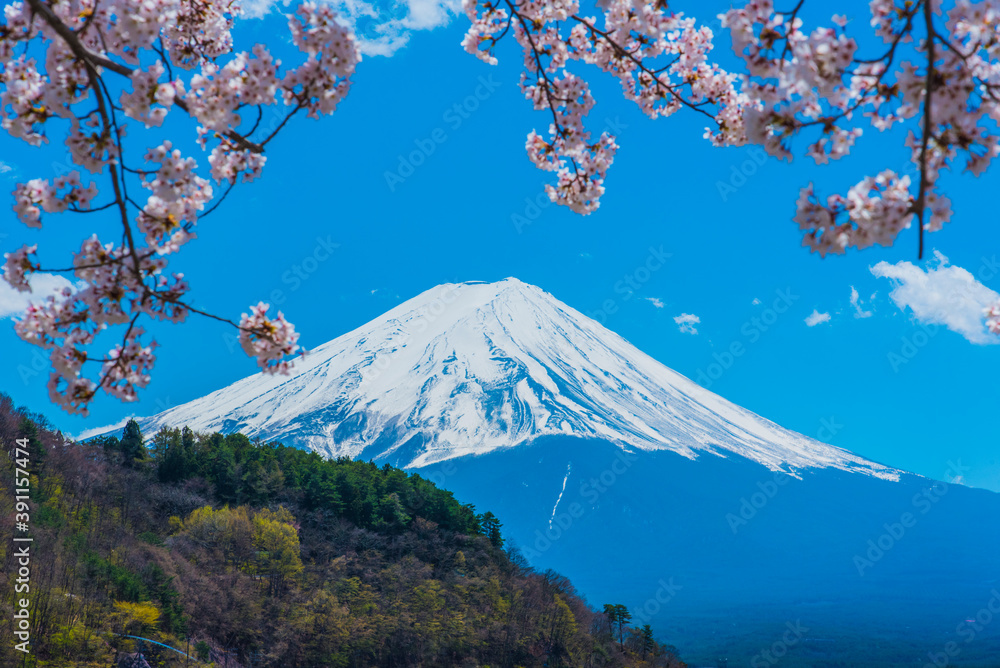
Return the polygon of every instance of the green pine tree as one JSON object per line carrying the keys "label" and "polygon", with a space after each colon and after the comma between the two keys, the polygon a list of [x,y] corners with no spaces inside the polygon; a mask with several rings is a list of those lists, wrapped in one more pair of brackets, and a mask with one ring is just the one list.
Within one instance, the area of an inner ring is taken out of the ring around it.
{"label": "green pine tree", "polygon": [[641,629],[641,634],[640,638],[641,642],[642,654],[643,659],[645,659],[646,655],[656,649],[656,643],[650,624],[645,624]]}
{"label": "green pine tree", "polygon": [[616,626],[617,628],[620,649],[624,652],[624,641],[623,643],[624,630],[633,617],[624,604],[604,604],[603,609],[604,614],[607,616],[610,630],[613,636]]}
{"label": "green pine tree", "polygon": [[504,541],[501,532],[502,525],[498,518],[491,512],[488,511],[480,517],[480,525],[483,533],[490,541],[493,546],[498,549],[502,548]]}
{"label": "green pine tree", "polygon": [[125,426],[122,436],[119,442],[118,446],[123,456],[123,463],[127,466],[135,466],[140,462],[146,459],[146,450],[141,429],[135,419],[130,419]]}

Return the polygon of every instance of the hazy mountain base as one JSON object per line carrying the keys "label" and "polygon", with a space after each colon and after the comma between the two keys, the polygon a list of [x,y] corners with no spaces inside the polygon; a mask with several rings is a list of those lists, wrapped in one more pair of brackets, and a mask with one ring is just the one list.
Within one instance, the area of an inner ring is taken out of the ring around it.
{"label": "hazy mountain base", "polygon": [[[536,568],[557,567],[591,600],[602,600],[612,593],[635,611],[637,622],[648,621],[661,637],[677,645],[693,665],[712,665],[726,657],[730,666],[765,666],[779,660],[782,666],[1000,666],[1000,533],[992,528],[1000,512],[1000,494],[906,475],[898,483],[830,469],[806,469],[797,480],[731,454],[726,458],[706,454],[693,461],[668,452],[626,452],[608,443],[554,437],[516,448],[417,469],[460,497],[496,510],[506,520],[505,532]],[[809,630],[789,634],[789,625]]]}
{"label": "hazy mountain base", "polygon": [[[489,512],[479,515],[424,479],[396,469],[348,460],[325,461],[316,454],[274,444],[254,444],[241,434],[199,436],[177,430],[158,433],[148,454],[134,422],[122,436],[80,446],[45,428],[45,419],[15,409],[9,398],[0,393],[0,437],[6,456],[0,459],[0,528],[8,536],[14,535],[14,459],[16,438],[29,442],[32,555],[29,592],[14,593],[19,561],[9,540],[0,543],[0,609],[9,621],[20,597],[30,600],[31,654],[16,652],[11,623],[0,624],[0,666],[67,668],[117,665],[141,647],[124,635],[141,636],[192,652],[203,661],[234,668],[249,666],[315,667],[410,666],[684,666],[672,652],[635,628],[611,629],[606,617],[586,607],[568,580],[552,572],[540,573],[511,561],[503,549],[497,521]],[[146,645],[145,660],[152,666],[188,665],[176,652]]]}

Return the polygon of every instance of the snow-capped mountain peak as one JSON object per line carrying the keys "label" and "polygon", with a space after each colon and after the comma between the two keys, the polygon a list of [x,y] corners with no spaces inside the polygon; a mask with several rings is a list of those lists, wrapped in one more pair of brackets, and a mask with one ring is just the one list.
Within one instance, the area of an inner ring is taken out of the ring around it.
{"label": "snow-capped mountain peak", "polygon": [[623,447],[644,450],[671,450],[691,459],[706,451],[723,457],[733,452],[776,470],[796,471],[811,467],[833,467],[896,480],[899,472],[783,428],[717,396],[651,358],[614,333],[535,286],[510,278],[495,283],[475,282],[439,285],[413,298],[363,326],[310,351],[289,376],[253,375],[204,397],[140,421],[147,433],[162,426],[187,426],[200,431],[236,431],[310,448],[331,456],[393,457],[403,465],[417,467],[456,457],[513,447],[544,436],[561,435],[608,441]]}

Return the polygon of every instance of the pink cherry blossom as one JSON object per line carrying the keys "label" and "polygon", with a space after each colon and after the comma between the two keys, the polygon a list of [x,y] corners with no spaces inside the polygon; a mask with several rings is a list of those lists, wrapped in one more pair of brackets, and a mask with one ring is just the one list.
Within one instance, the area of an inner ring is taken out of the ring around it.
{"label": "pink cherry blossom", "polygon": [[[262,44],[234,54],[232,28],[240,8],[230,0],[73,0],[26,0],[7,3],[0,29],[0,125],[11,136],[38,147],[59,134],[73,162],[94,176],[85,182],[77,171],[51,180],[31,179],[15,187],[13,211],[26,226],[40,228],[46,215],[107,210],[122,226],[119,243],[109,243],[93,235],[83,241],[69,269],[48,269],[38,261],[36,244],[5,254],[4,277],[16,290],[30,291],[29,276],[36,271],[71,271],[82,285],[29,306],[14,328],[23,340],[51,351],[50,396],[70,412],[85,413],[99,390],[123,401],[134,401],[150,379],[157,344],[138,322],[144,318],[182,322],[192,313],[210,316],[240,329],[246,349],[267,372],[288,372],[299,336],[281,313],[272,320],[258,307],[238,323],[194,308],[189,301],[190,286],[182,273],[169,271],[169,259],[191,241],[218,196],[211,179],[227,189],[263,176],[265,147],[295,114],[328,115],[347,94],[360,55],[353,36],[328,7],[305,3],[288,20],[291,37],[303,57],[286,69]],[[183,154],[168,137],[139,152],[126,154],[122,148],[129,118],[153,130],[177,112],[195,119],[197,144],[208,153],[207,161]],[[283,106],[280,122],[262,130],[256,121],[266,106]],[[98,353],[99,339],[121,327],[121,341]],[[95,378],[86,374],[92,364],[98,367]],[[145,203],[134,199],[145,189]]]}
{"label": "pink cherry blossom", "polygon": [[297,343],[299,336],[293,325],[286,320],[280,310],[273,319],[267,317],[268,304],[261,302],[252,307],[249,314],[243,314],[240,324],[240,343],[246,354],[258,358],[258,364],[265,373],[273,374],[278,373],[288,375],[292,365],[286,358],[301,350]]}
{"label": "pink cherry blossom", "polygon": [[38,267],[37,263],[32,262],[29,256],[34,255],[37,250],[37,245],[23,247],[16,251],[4,254],[4,278],[12,287],[21,292],[30,292],[31,288],[28,282],[28,278],[33,271],[37,271]]}
{"label": "pink cherry blossom", "polygon": [[663,3],[616,0],[600,3],[604,15],[600,18],[581,15],[578,2],[563,0],[512,2],[508,0],[465,0],[464,9],[472,23],[462,43],[465,49],[489,64],[497,64],[496,46],[509,33],[522,49],[524,69],[520,87],[535,109],[549,117],[545,135],[531,130],[526,143],[529,159],[541,169],[556,173],[556,184],[545,187],[551,200],[585,215],[598,209],[605,179],[618,147],[615,137],[606,132],[594,141],[585,122],[595,102],[583,72],[597,69],[616,78],[625,96],[651,118],[666,117],[684,108],[703,114],[712,122],[703,134],[716,146],[742,145],[746,140],[743,108],[749,99],[738,90],[740,79],[707,60],[714,44],[711,30],[680,14],[670,13]]}
{"label": "pink cherry blossom", "polygon": [[[836,15],[831,20],[836,27],[817,27],[807,33],[797,8],[789,13],[776,12],[770,0],[754,0],[721,16],[732,32],[735,52],[745,60],[750,76],[744,88],[752,101],[746,107],[748,138],[781,159],[792,159],[791,140],[800,133],[818,133],[805,152],[820,165],[848,154],[862,133],[862,119],[881,132],[898,123],[915,122],[906,144],[920,177],[913,182],[886,178],[887,171],[852,188],[846,198],[831,198],[824,214],[847,220],[815,226],[816,205],[810,195],[800,200],[796,221],[808,232],[804,244],[821,253],[838,252],[849,246],[865,247],[873,243],[890,245],[901,230],[908,228],[911,214],[919,220],[920,256],[925,232],[938,231],[951,217],[951,201],[937,191],[938,176],[965,154],[965,170],[978,177],[1000,152],[1000,142],[988,120],[1000,115],[996,93],[1000,80],[996,31],[999,7],[991,0],[959,0],[941,22],[941,8],[929,0],[908,1],[872,0],[870,24],[887,47],[873,55],[861,55],[856,41],[846,34],[847,19]],[[923,63],[901,58],[905,46],[908,56],[920,56]],[[907,197],[901,188],[912,190]]]}
{"label": "pink cherry blossom", "polygon": [[[880,132],[902,123],[912,126],[905,144],[918,178],[898,177],[890,170],[863,179],[844,196],[832,195],[822,204],[810,186],[801,192],[795,219],[805,234],[803,244],[822,255],[878,244],[889,245],[916,221],[919,258],[923,253],[925,234],[940,230],[952,217],[952,202],[939,190],[941,172],[964,162],[963,170],[979,177],[1000,153],[995,123],[1000,119],[1000,42],[997,38],[1000,4],[993,0],[959,0],[945,13],[935,0],[870,0],[870,26],[883,45],[864,55],[848,32],[848,18],[834,14],[831,27],[820,26],[807,30],[799,13],[801,2],[790,12],[776,11],[771,0],[752,0],[720,17],[732,33],[734,50],[745,62],[749,76],[742,89],[751,100],[743,107],[748,140],[762,144],[772,156],[792,160],[792,140],[801,133],[814,135],[805,152],[821,165],[849,154],[867,123]],[[994,310],[990,327],[1000,333]]]}

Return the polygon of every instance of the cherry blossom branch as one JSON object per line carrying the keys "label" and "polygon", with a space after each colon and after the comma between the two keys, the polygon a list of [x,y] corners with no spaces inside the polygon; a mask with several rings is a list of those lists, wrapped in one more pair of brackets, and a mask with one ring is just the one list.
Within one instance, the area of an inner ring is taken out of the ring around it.
{"label": "cherry blossom branch", "polygon": [[923,12],[926,30],[927,68],[925,79],[923,110],[923,127],[919,160],[920,174],[920,181],[917,195],[913,205],[913,211],[918,223],[918,259],[922,259],[924,251],[924,228],[923,219],[928,181],[927,149],[933,130],[933,108],[932,103],[934,88],[933,84],[935,76],[934,66],[935,60],[935,31],[933,23],[931,2],[924,0],[923,5]]}
{"label": "cherry blossom branch", "polygon": [[[74,398],[79,405],[85,405],[92,401],[98,391],[111,380],[113,374],[124,378],[126,371],[127,360],[121,354],[104,358],[88,359],[85,361],[100,361],[104,367],[97,383],[92,389],[77,394]],[[116,346],[116,350],[123,350],[132,340],[136,324],[142,313],[136,313],[131,320],[127,329],[122,338],[122,344]]]}
{"label": "cherry blossom branch", "polygon": [[[772,155],[791,160],[790,139],[806,127],[821,125],[823,135],[805,151],[820,165],[848,154],[863,130],[852,123],[855,112],[863,109],[872,126],[881,131],[911,120],[914,127],[905,143],[920,179],[914,191],[910,178],[887,169],[874,176],[866,176],[843,195],[834,194],[821,201],[810,184],[800,192],[795,219],[804,233],[803,244],[822,255],[894,243],[902,230],[917,222],[917,259],[923,259],[927,234],[941,229],[952,217],[951,201],[941,193],[938,182],[941,172],[965,157],[964,170],[979,177],[1000,153],[996,123],[1000,118],[1000,51],[996,28],[1000,20],[1000,7],[991,1],[957,0],[946,13],[932,0],[872,0],[870,25],[889,47],[879,58],[858,58],[856,42],[846,36],[846,18],[834,16],[832,20],[841,30],[820,27],[807,34],[798,18],[775,14],[768,0],[751,0],[745,7],[728,11],[722,19],[733,35],[734,51],[743,57],[749,69],[748,92],[754,103],[745,108],[749,140],[763,144]],[[911,41],[923,67],[905,61],[895,64],[900,45]],[[1000,335],[1000,307],[999,303],[985,310],[987,327]],[[944,14],[943,27],[935,24],[935,15]],[[784,45],[779,55],[773,49],[780,40]]]}
{"label": "cherry blossom branch", "polygon": [[[91,52],[82,45],[77,34],[62,22],[51,10],[43,0],[27,0],[33,11],[40,15],[69,46],[81,61],[107,69],[129,79],[135,74],[136,70],[107,58]],[[264,153],[263,145],[250,141],[245,137],[232,130],[227,130],[224,134],[228,139],[236,144],[239,148],[257,153]],[[183,99],[177,99],[174,103],[178,108],[191,115],[189,107]]]}
{"label": "cherry blossom branch", "polygon": [[[818,199],[812,184],[801,189],[794,219],[803,231],[803,244],[822,256],[893,243],[916,220],[919,258],[923,258],[927,233],[938,230],[952,217],[951,201],[939,191],[938,175],[962,156],[966,170],[978,177],[1000,153],[995,123],[1000,122],[1000,6],[991,0],[955,0],[941,27],[934,24],[941,5],[930,0],[871,0],[869,24],[885,45],[875,57],[861,56],[857,41],[847,34],[847,17],[833,15],[831,27],[803,28],[804,0],[796,1],[790,11],[775,11],[772,0],[749,0],[719,17],[732,36],[733,48],[747,66],[743,77],[728,74],[706,59],[712,47],[711,32],[670,11],[664,1],[615,0],[599,3],[602,18],[583,17],[575,0],[465,0],[465,10],[472,24],[463,42],[467,51],[494,65],[496,45],[511,32],[525,54],[522,90],[538,110],[548,109],[553,121],[545,138],[532,131],[525,148],[536,167],[557,173],[556,185],[545,186],[551,199],[583,214],[596,210],[617,145],[607,134],[592,145],[584,123],[593,104],[588,81],[569,69],[574,62],[591,65],[619,79],[625,95],[651,117],[667,116],[682,108],[712,117],[716,123],[704,133],[718,147],[758,143],[772,156],[791,162],[795,137],[816,132],[804,153],[821,165],[848,155],[863,132],[859,118],[881,132],[899,123],[914,125],[906,144],[920,183],[888,169],[862,178],[845,193]],[[988,320],[1000,334],[1000,304]],[[903,52],[918,54],[919,66],[900,57]]]}
{"label": "cherry blossom branch", "polygon": [[[799,0],[799,1],[793,10],[789,12],[774,12],[778,15],[782,16],[787,26],[789,24],[794,25],[798,16],[798,14],[804,4],[804,0]],[[791,44],[786,38],[780,59],[783,60],[791,53]]]}
{"label": "cherry blossom branch", "polygon": [[744,99],[736,89],[738,78],[706,60],[712,46],[710,29],[696,27],[694,20],[668,12],[665,1],[637,2],[630,0],[611,0],[603,4],[604,24],[579,14],[579,3],[529,0],[466,0],[465,9],[472,23],[463,43],[467,51],[495,65],[494,47],[510,32],[522,49],[525,67],[521,89],[537,110],[548,110],[553,119],[546,139],[533,130],[525,142],[529,158],[540,169],[556,173],[556,184],[545,186],[550,199],[584,215],[597,209],[604,190],[603,182],[618,147],[613,136],[606,131],[594,142],[584,123],[594,104],[587,81],[568,69],[572,61],[595,67],[619,79],[626,96],[652,118],[670,115],[685,107],[712,119],[715,126],[704,133],[716,145],[742,145],[745,141],[741,109]]}
{"label": "cherry blossom branch", "polygon": [[[47,141],[44,126],[51,117],[64,117],[71,125],[65,141],[73,161],[94,175],[110,178],[113,201],[92,208],[98,188],[93,180],[87,185],[76,170],[53,180],[33,179],[16,187],[14,211],[28,227],[41,228],[43,213],[98,213],[115,208],[122,227],[120,244],[104,244],[94,235],[84,241],[70,268],[79,282],[42,303],[31,303],[14,328],[23,340],[49,350],[53,368],[49,384],[50,396],[68,411],[85,413],[100,390],[125,401],[134,401],[149,381],[157,342],[143,343],[142,317],[182,322],[191,312],[237,327],[244,350],[268,373],[287,373],[299,348],[298,334],[280,312],[273,318],[266,303],[253,306],[238,322],[194,308],[184,297],[190,289],[182,274],[167,272],[168,258],[193,238],[194,225],[216,210],[238,182],[259,178],[265,162],[264,147],[302,110],[315,119],[331,113],[350,88],[350,78],[360,57],[352,34],[338,23],[330,8],[303,4],[289,20],[293,43],[304,56],[301,65],[280,73],[281,64],[261,45],[233,55],[231,35],[233,4],[227,0],[183,0],[174,8],[125,0],[108,0],[99,12],[96,0],[80,0],[73,4],[32,0],[7,6],[0,32],[0,118],[6,132],[37,147]],[[126,156],[120,113],[153,129],[176,107],[198,121],[198,144],[210,153],[211,177],[226,188],[217,199],[210,182],[198,175],[196,160],[182,155],[168,138],[144,153],[141,167]],[[43,270],[36,257],[37,244],[4,254],[3,277],[15,290],[30,292],[30,276]],[[265,105],[281,102],[291,109],[263,141],[254,141]],[[87,354],[99,334],[117,325],[125,326],[123,337],[107,355]],[[116,101],[105,78],[107,72],[129,78],[132,90]],[[32,42],[45,49],[44,71],[27,55]],[[246,135],[239,112],[255,107],[257,120]],[[131,197],[129,184],[136,182],[150,194],[144,204]],[[83,375],[85,363],[103,364],[95,381]],[[161,58],[153,64],[139,56],[145,49]],[[185,78],[174,77],[174,68],[197,71]],[[78,107],[92,95],[97,97],[83,114]],[[24,55],[13,55],[20,42],[24,42]]]}
{"label": "cherry blossom branch", "polygon": [[[127,210],[126,197],[123,191],[123,186],[119,181],[117,167],[113,162],[109,162],[108,166],[114,191],[114,201],[119,210],[124,234],[127,239],[131,257],[133,258],[133,264],[136,281],[142,281],[142,275]],[[110,137],[114,136],[116,143],[120,141],[120,135],[112,126],[105,103],[104,92],[99,82],[99,76],[94,65],[87,57],[81,45],[77,42],[80,50],[77,54],[85,66],[90,86],[95,95],[98,107],[98,111],[104,127],[104,134]],[[69,29],[53,15],[53,20],[64,29]],[[39,0],[29,0],[35,4],[41,4]],[[116,153],[121,156],[120,145]],[[50,23],[58,32],[57,26]],[[74,40],[76,35],[70,31]],[[43,9],[49,9],[42,4]]]}
{"label": "cherry blossom branch", "polygon": [[[542,79],[541,89],[544,94],[547,106],[551,113],[553,120],[553,133],[565,139],[569,136],[569,131],[560,121],[557,111],[557,106],[553,93],[553,84],[544,65],[541,60],[541,54],[534,41],[530,27],[525,18],[516,10],[516,6],[508,0],[504,0],[510,9],[512,18],[517,18],[530,47],[535,64],[536,81]],[[574,174],[573,180],[578,182],[584,177],[581,173],[575,159],[570,156],[570,161]],[[563,103],[569,100],[558,100]]]}
{"label": "cherry blossom branch", "polygon": [[714,120],[714,116],[702,107],[704,103],[696,104],[689,101],[677,91],[675,87],[669,85],[662,81],[659,75],[671,66],[669,64],[654,72],[647,67],[642,60],[638,59],[635,55],[610,38],[608,33],[599,29],[591,22],[574,14],[571,18],[586,27],[591,34],[600,36],[615,52],[631,61],[640,71],[649,75],[659,88],[664,89],[681,104]]}

